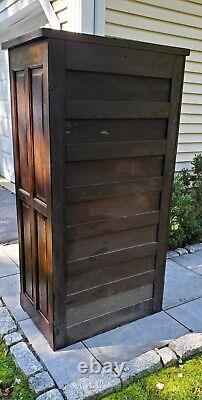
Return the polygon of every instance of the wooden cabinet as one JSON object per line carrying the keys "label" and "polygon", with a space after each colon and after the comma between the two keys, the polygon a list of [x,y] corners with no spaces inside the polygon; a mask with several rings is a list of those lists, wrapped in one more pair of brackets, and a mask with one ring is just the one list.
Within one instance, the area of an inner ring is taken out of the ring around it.
{"label": "wooden cabinet", "polygon": [[51,345],[55,349],[161,310],[164,278],[166,239],[175,160],[185,56],[189,54],[188,50],[136,42],[43,29],[5,44],[3,48],[9,48],[17,202],[20,246],[21,281],[21,304],[47,338]]}

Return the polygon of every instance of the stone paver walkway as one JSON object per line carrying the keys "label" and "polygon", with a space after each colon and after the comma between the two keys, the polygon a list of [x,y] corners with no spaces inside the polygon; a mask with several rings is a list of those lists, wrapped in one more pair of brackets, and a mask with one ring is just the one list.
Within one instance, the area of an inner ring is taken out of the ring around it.
{"label": "stone paver walkway", "polygon": [[88,372],[84,376],[79,370],[77,365],[81,362],[85,362],[89,365],[90,362],[97,360],[102,364],[108,361],[117,362],[127,361],[148,351],[157,347],[162,347],[174,339],[191,332],[202,332],[202,250],[194,254],[189,254],[172,258],[167,261],[163,310],[156,314],[115,329],[55,352],[52,351],[47,342],[26,313],[21,309],[19,301],[19,291],[18,244],[0,245],[0,296],[13,316],[18,322],[20,327],[32,346],[35,352],[56,383],[58,388],[62,389],[67,385],[74,382],[81,377],[88,377]]}
{"label": "stone paver walkway", "polygon": [[117,362],[127,361],[149,350],[166,345],[171,340],[190,332],[202,332],[202,277],[200,274],[200,266],[202,263],[202,250],[192,255],[181,256],[167,261],[166,278],[163,311],[145,318],[96,336],[76,344],[55,352],[51,350],[47,342],[26,313],[21,308],[19,302],[19,270],[17,266],[18,262],[18,244],[0,245],[0,295],[7,307],[15,318],[37,354],[61,390],[66,385],[75,381],[82,376],[78,369],[79,362],[85,362],[89,365],[91,359],[96,359],[102,364],[108,361]]}
{"label": "stone paver walkway", "polygon": [[16,241],[18,236],[17,233],[17,221],[15,209],[15,195],[6,189],[0,187],[0,243],[8,243],[6,242]]}

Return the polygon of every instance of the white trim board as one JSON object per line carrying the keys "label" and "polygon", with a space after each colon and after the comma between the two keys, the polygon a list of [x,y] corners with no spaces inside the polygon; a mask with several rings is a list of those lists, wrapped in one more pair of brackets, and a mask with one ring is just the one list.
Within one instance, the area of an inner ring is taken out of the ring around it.
{"label": "white trim board", "polygon": [[60,23],[58,18],[49,0],[39,0],[39,2],[45,14],[51,29],[56,29],[60,30]]}
{"label": "white trim board", "polygon": [[105,34],[105,0],[68,0],[69,27],[70,31],[75,32],[93,34],[104,36]]}

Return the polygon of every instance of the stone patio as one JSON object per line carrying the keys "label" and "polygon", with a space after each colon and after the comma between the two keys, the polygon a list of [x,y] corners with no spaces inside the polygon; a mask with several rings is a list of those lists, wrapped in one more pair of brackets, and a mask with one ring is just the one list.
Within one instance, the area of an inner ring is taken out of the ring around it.
{"label": "stone patio", "polygon": [[59,351],[53,352],[45,339],[30,319],[28,315],[21,309],[19,302],[19,287],[18,248],[18,244],[0,245],[0,296],[18,323],[27,338],[33,347],[36,353],[48,370],[60,389],[66,385],[75,381],[82,376],[78,370],[78,363],[84,361],[88,364],[92,356],[102,364],[108,361],[115,362],[127,361],[149,350],[159,347],[163,347],[172,340],[189,332],[202,332],[202,278],[201,273],[202,255],[202,251],[184,256],[180,256],[167,261],[163,311],[153,315],[112,330],[63,349]]}
{"label": "stone patio", "polygon": [[0,187],[0,243],[5,243],[17,240],[17,221],[15,209],[15,195],[8,190],[2,187]]}
{"label": "stone patio", "polygon": [[[18,244],[0,245],[0,297],[17,322],[22,334],[27,338],[38,359],[42,363],[44,370],[48,372],[55,383],[56,387],[53,391],[59,389],[58,397],[43,397],[44,400],[50,398],[61,399],[61,389],[67,394],[70,383],[72,386],[78,379],[88,377],[88,373],[82,375],[78,368],[80,361],[88,364],[93,360],[103,364],[109,361],[116,362],[128,361],[150,350],[163,347],[175,339],[190,332],[202,332],[202,250],[195,253],[179,256],[167,260],[163,310],[156,314],[96,336],[55,352],[52,351],[46,340],[33,323],[29,317],[21,308],[19,302],[19,273]],[[41,377],[45,372],[38,379],[41,385]],[[19,346],[19,343],[14,346]]]}

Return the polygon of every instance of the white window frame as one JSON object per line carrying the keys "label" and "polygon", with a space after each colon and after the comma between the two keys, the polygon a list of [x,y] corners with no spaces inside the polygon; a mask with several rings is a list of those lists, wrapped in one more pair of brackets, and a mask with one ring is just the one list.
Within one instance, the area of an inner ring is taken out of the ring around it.
{"label": "white window frame", "polygon": [[69,31],[75,32],[93,34],[104,36],[105,34],[105,0],[68,0],[69,27]]}

